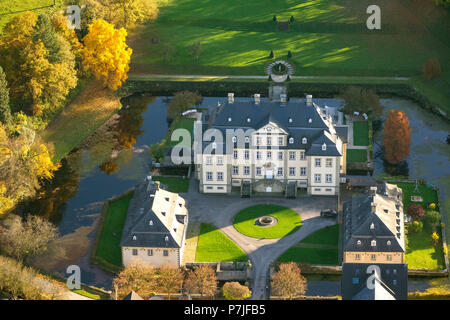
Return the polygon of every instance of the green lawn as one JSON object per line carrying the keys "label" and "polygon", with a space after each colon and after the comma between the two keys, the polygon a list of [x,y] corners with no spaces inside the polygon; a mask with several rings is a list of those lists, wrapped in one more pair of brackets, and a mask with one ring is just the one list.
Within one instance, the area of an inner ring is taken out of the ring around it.
{"label": "green lawn", "polygon": [[353,142],[355,146],[368,146],[369,144],[368,131],[368,122],[366,121],[354,121],[353,124]]}
{"label": "green lawn", "polygon": [[248,258],[244,251],[238,246],[222,232],[214,226],[201,222],[196,253],[196,262],[208,262],[231,261],[248,261]]}
{"label": "green lawn", "polygon": [[111,264],[120,267],[122,266],[122,260],[120,244],[121,237],[127,214],[129,203],[133,196],[133,193],[130,194],[110,202],[108,208],[103,224],[96,252],[96,256],[101,258]]}
{"label": "green lawn", "polygon": [[[234,227],[241,233],[250,237],[259,238],[266,238],[270,239],[281,238],[298,230],[301,226],[301,218],[299,214],[293,210],[286,207],[275,205],[257,205],[245,209],[237,213],[233,220]],[[270,216],[277,219],[278,223],[272,226],[266,227],[260,226],[255,223],[255,220],[262,216]]]}
{"label": "green lawn", "polygon": [[338,265],[338,249],[339,229],[339,225],[334,225],[326,227],[315,232],[284,252],[277,260],[279,262],[292,262],[327,265]]}
{"label": "green lawn", "polygon": [[157,176],[153,176],[152,179],[156,181],[160,181],[164,185],[168,186],[168,191],[176,193],[183,193],[188,191],[189,185],[189,179],[184,179],[180,177],[173,177]]}
{"label": "green lawn", "polygon": [[[410,269],[443,269],[445,264],[441,239],[436,247],[432,244],[431,236],[432,232],[431,227],[427,224],[426,219],[423,222],[424,226],[422,231],[420,233],[408,232],[407,236],[408,240],[408,249],[406,253],[407,262]],[[397,183],[398,187],[402,188],[404,209],[405,213],[411,202],[411,195],[419,195],[423,197],[423,202],[417,204],[421,204],[426,210],[427,203],[433,203],[438,204],[438,197],[436,191],[424,184],[419,184],[419,192],[414,194],[415,183]],[[437,232],[441,238],[441,229],[439,226]]]}
{"label": "green lawn", "polygon": [[357,162],[366,162],[367,160],[367,150],[353,149],[347,149],[347,161],[348,163]]}

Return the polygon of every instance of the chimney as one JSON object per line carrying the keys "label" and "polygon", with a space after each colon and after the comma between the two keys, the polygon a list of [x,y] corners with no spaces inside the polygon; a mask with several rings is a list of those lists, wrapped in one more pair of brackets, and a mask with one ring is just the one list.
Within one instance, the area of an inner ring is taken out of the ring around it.
{"label": "chimney", "polygon": [[228,93],[228,102],[229,104],[233,104],[234,102],[234,93]]}
{"label": "chimney", "polygon": [[370,188],[370,192],[369,193],[373,195],[375,195],[377,192],[377,186],[371,186]]}
{"label": "chimney", "polygon": [[254,101],[256,105],[260,104],[260,94],[258,93],[256,94],[254,94]]}
{"label": "chimney", "polygon": [[306,105],[308,106],[312,106],[312,95],[306,95]]}
{"label": "chimney", "polygon": [[287,100],[287,95],[285,94],[280,94],[280,98],[281,104],[286,104]]}

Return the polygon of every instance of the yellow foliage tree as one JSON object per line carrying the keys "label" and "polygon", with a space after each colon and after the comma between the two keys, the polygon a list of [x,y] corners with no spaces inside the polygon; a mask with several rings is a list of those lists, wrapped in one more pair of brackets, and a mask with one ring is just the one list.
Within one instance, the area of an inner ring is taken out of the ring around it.
{"label": "yellow foliage tree", "polygon": [[104,86],[116,91],[126,79],[132,52],[132,49],[128,47],[125,41],[127,34],[126,30],[122,28],[116,30],[114,26],[103,20],[95,20],[89,27],[89,33],[83,38],[84,46],[82,53],[82,64],[85,70],[92,72],[97,79],[102,81]]}

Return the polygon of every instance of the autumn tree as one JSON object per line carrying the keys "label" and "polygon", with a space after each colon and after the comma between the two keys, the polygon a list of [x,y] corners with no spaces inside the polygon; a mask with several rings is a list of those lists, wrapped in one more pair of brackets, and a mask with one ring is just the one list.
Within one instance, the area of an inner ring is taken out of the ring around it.
{"label": "autumn tree", "polygon": [[217,291],[217,278],[215,270],[211,267],[206,265],[199,266],[195,266],[193,270],[189,270],[187,278],[185,281],[185,289],[190,293],[199,293],[203,297],[204,295],[209,296],[213,296]]}
{"label": "autumn tree", "polygon": [[369,114],[370,113],[376,118],[380,116],[382,113],[383,108],[380,104],[378,95],[372,90],[354,86],[348,86],[345,90],[341,92],[341,98],[345,101],[344,112],[348,114],[352,114],[356,111],[357,112]]}
{"label": "autumn tree", "polygon": [[226,282],[222,288],[222,292],[224,296],[227,300],[244,300],[250,297],[251,297],[251,292],[248,287],[243,285],[239,284],[239,282]]}
{"label": "autumn tree", "polygon": [[412,204],[408,207],[407,212],[407,214],[414,220],[420,220],[425,217],[425,211],[420,204]]}
{"label": "autumn tree", "polygon": [[384,135],[383,140],[384,152],[384,156],[387,161],[392,164],[397,164],[404,160],[408,157],[410,150],[410,143],[411,139],[410,135],[411,129],[409,126],[409,121],[404,112],[394,109],[388,113],[384,126]]}
{"label": "autumn tree", "polygon": [[201,104],[202,100],[202,96],[195,92],[185,91],[181,91],[183,92],[178,92],[174,94],[174,96],[170,99],[169,104],[167,110],[167,119],[172,120],[181,115],[185,111],[192,107],[193,105],[197,105]]}
{"label": "autumn tree", "polygon": [[11,126],[12,124],[12,119],[10,107],[9,102],[9,90],[7,84],[5,73],[4,73],[2,68],[0,65],[0,123],[2,123],[7,127]]}
{"label": "autumn tree", "polygon": [[30,216],[24,221],[17,215],[10,219],[9,224],[0,235],[0,244],[2,252],[21,261],[40,255],[49,250],[50,246],[55,245],[54,241],[58,236],[57,229],[52,223],[37,216]]}
{"label": "autumn tree", "polygon": [[109,9],[107,12],[107,17],[109,22],[119,27],[129,28],[133,26],[138,23],[143,23],[149,20],[154,20],[157,16],[159,11],[158,6],[156,0],[104,0],[104,1]]}
{"label": "autumn tree", "polygon": [[442,72],[440,64],[438,60],[436,59],[428,59],[423,65],[421,70],[422,74],[425,79],[431,80],[440,76]]}
{"label": "autumn tree", "polygon": [[115,289],[119,296],[124,296],[133,290],[140,295],[144,296],[148,296],[155,290],[156,284],[156,271],[154,267],[144,264],[141,260],[136,260],[131,264],[127,266],[115,277],[113,281],[113,285]]}
{"label": "autumn tree", "polygon": [[95,20],[89,27],[89,33],[83,38],[84,46],[82,53],[82,64],[85,70],[90,71],[98,79],[102,81],[104,86],[116,91],[127,78],[127,73],[129,70],[130,59],[132,52],[125,42],[127,34],[126,30],[122,28],[117,30],[114,26],[103,20]]}
{"label": "autumn tree", "polygon": [[184,274],[180,269],[169,264],[165,264],[158,270],[158,291],[168,294],[168,299],[170,300],[172,294],[180,292],[182,288],[184,279]]}
{"label": "autumn tree", "polygon": [[306,291],[306,279],[301,275],[301,271],[297,264],[293,262],[289,263],[284,263],[279,266],[279,271],[274,274],[271,283],[272,290],[274,295],[280,296],[284,298],[291,299],[299,295],[304,295]]}

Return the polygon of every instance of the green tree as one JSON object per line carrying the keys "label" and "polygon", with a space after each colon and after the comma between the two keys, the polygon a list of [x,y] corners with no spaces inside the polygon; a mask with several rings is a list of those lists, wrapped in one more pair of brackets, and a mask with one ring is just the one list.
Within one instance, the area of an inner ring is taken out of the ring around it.
{"label": "green tree", "polygon": [[422,221],[412,221],[408,226],[409,229],[407,230],[410,230],[415,233],[420,233],[422,230],[423,229],[423,225]]}
{"label": "green tree", "polygon": [[4,124],[7,128],[11,126],[12,124],[12,119],[11,112],[9,104],[9,90],[7,84],[6,76],[1,66],[0,67],[0,122]]}
{"label": "green tree", "polygon": [[60,54],[60,42],[49,15],[44,13],[39,15],[35,27],[35,31],[33,37],[33,41],[36,42],[39,40],[43,43],[48,52],[47,58],[51,64],[58,63],[62,61],[62,57]]}
{"label": "green tree", "polygon": [[430,210],[426,212],[426,216],[425,218],[428,223],[429,223],[433,230],[436,230],[436,228],[439,224],[441,219],[441,216],[439,212],[434,210]]}
{"label": "green tree", "polygon": [[181,115],[185,111],[192,107],[194,105],[199,105],[202,101],[202,97],[196,92],[184,91],[173,94],[175,95],[170,99],[169,104],[167,110],[167,119],[172,120]]}
{"label": "green tree", "polygon": [[372,90],[367,90],[360,87],[352,86],[348,86],[345,90],[341,92],[341,98],[345,101],[344,112],[348,114],[353,114],[355,111],[368,114],[371,113],[375,118],[379,117],[382,113],[383,108],[380,104],[378,95]]}
{"label": "green tree", "polygon": [[222,290],[224,297],[228,300],[244,300],[250,297],[251,296],[251,292],[247,286],[242,285],[237,282],[226,282],[223,287]]}

